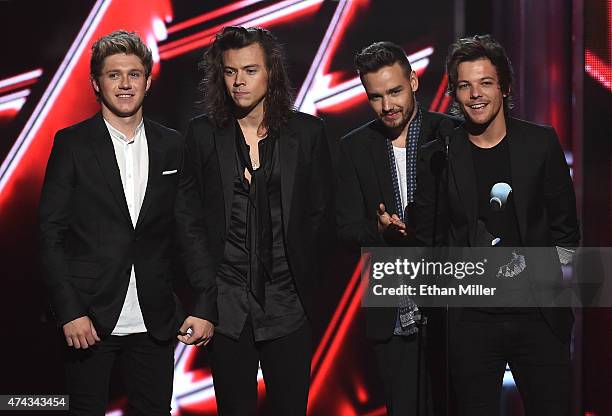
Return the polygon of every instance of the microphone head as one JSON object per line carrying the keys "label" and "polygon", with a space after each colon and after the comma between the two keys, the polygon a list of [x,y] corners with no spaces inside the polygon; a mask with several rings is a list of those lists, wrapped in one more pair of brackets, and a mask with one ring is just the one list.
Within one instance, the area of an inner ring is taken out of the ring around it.
{"label": "microphone head", "polygon": [[490,192],[490,206],[493,211],[499,211],[503,209],[509,196],[512,191],[512,189],[509,184],[502,182],[493,185]]}
{"label": "microphone head", "polygon": [[449,119],[445,118],[443,118],[440,122],[438,126],[438,137],[444,141],[446,137],[450,137],[455,127],[453,122]]}

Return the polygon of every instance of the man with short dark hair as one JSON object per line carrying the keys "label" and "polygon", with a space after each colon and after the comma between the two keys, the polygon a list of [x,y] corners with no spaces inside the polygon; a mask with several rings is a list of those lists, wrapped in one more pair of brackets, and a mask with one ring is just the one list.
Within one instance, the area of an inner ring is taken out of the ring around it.
{"label": "man with short dark hair", "polygon": [[[346,135],[341,141],[336,206],[339,239],[355,247],[407,245],[414,244],[416,231],[426,242],[431,233],[414,224],[413,212],[417,180],[418,148],[435,137],[440,121],[447,116],[422,110],[415,98],[415,92],[418,88],[418,79],[401,47],[390,42],[377,42],[366,47],[355,56],[355,64],[371,106],[377,118]],[[382,308],[370,308],[366,310],[366,335],[374,341],[374,349],[384,387],[387,410],[390,415],[421,415],[426,411],[427,393],[425,371],[419,365],[419,341],[425,320],[420,309],[411,299],[404,298],[398,307]]]}
{"label": "man with short dark hair", "polygon": [[253,415],[257,409],[257,373],[260,364],[266,386],[266,402],[274,415],[306,415],[312,350],[311,322],[315,297],[315,283],[320,273],[326,231],[330,228],[327,218],[331,213],[331,185],[333,181],[329,151],[323,124],[320,119],[294,110],[283,50],[277,39],[267,30],[259,28],[227,27],[216,36],[203,58],[204,79],[201,83],[206,114],[191,121],[186,138],[188,166],[199,187],[204,222],[187,230],[196,245],[203,241],[204,262],[200,268],[217,280],[219,320],[210,348],[212,372],[219,415]]}
{"label": "man with short dark hair", "polygon": [[[182,321],[171,285],[170,259],[172,255],[172,237],[175,233],[175,214],[177,195],[186,203],[189,193],[182,179],[183,150],[181,137],[177,132],[143,117],[142,103],[151,83],[152,54],[135,33],[119,30],[101,38],[92,46],[91,83],[101,105],[101,111],[92,118],[59,131],[56,135],[46,171],[40,203],[41,256],[54,314],[62,329],[67,346],[64,352],[67,388],[70,399],[70,413],[74,415],[104,415],[113,363],[119,359],[126,381],[129,413],[144,415],[169,415],[172,391],[174,339]],[[202,276],[195,276],[193,281],[197,294],[195,312],[183,322],[181,340],[191,344],[204,344],[211,338],[216,314],[214,307],[214,286]]]}
{"label": "man with short dark hair", "polygon": [[[447,59],[448,91],[466,122],[457,130],[450,144],[450,165],[446,206],[448,210],[450,245],[463,247],[502,246],[513,252],[507,259],[511,265],[501,276],[512,280],[511,290],[504,292],[505,300],[511,307],[465,308],[451,311],[450,360],[451,380],[460,416],[488,416],[499,414],[502,381],[507,363],[512,371],[527,415],[569,415],[569,348],[573,318],[571,309],[546,307],[541,297],[547,290],[561,287],[562,278],[557,251],[553,248],[536,257],[522,254],[525,250],[514,251],[516,247],[575,247],[579,241],[574,190],[568,167],[554,128],[530,123],[510,117],[512,86],[512,67],[503,47],[488,35],[460,39],[450,47]],[[501,184],[511,191],[502,209],[490,205],[493,186]],[[522,257],[522,261],[511,263],[514,257]]]}

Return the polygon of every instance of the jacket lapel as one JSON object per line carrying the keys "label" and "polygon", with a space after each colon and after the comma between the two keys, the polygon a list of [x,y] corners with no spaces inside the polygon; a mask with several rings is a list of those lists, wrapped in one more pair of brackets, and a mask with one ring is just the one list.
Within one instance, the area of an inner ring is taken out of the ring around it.
{"label": "jacket lapel", "polygon": [[148,151],[148,174],[147,185],[142,206],[139,213],[137,221],[136,228],[140,226],[145,216],[147,211],[151,204],[152,196],[151,197],[152,190],[156,188],[161,178],[161,174],[163,167],[163,159],[164,155],[162,138],[158,133],[151,125],[148,120],[144,119],[144,125]]}
{"label": "jacket lapel", "polygon": [[385,136],[377,129],[375,124],[373,124],[372,128],[370,153],[374,164],[381,195],[383,200],[379,202],[384,203],[387,212],[391,214],[396,214],[395,198],[395,194],[392,181],[390,164]]}
{"label": "jacket lapel", "polygon": [[236,155],[236,149],[235,140],[236,128],[235,123],[231,123],[227,126],[216,130],[214,134],[215,145],[221,176],[221,183],[223,191],[225,212],[226,231],[228,230],[231,217],[231,208],[233,197],[233,179],[235,171]]}
{"label": "jacket lapel", "polygon": [[291,204],[297,166],[298,144],[297,133],[291,128],[291,124],[289,124],[279,132],[279,154],[281,174],[281,204],[283,215],[284,230],[288,230],[289,219],[291,214]]}
{"label": "jacket lapel", "polygon": [[100,112],[93,119],[93,136],[91,142],[97,159],[102,172],[118,205],[119,208],[130,225],[132,224],[124,192],[119,169],[110,135]]}
{"label": "jacket lapel", "polygon": [[528,200],[528,191],[526,181],[515,173],[520,172],[529,172],[528,167],[523,165],[528,161],[525,155],[525,149],[529,147],[524,142],[525,138],[515,131],[515,127],[511,119],[506,119],[507,125],[507,130],[506,139],[508,142],[510,157],[510,164],[512,187],[512,195],[515,206],[516,213],[520,236],[521,239],[524,243],[524,238],[527,234],[527,205],[523,202]]}
{"label": "jacket lapel", "polygon": [[477,198],[476,181],[470,144],[467,134],[464,129],[460,129],[458,134],[455,134],[450,145],[450,171],[455,187],[454,191],[463,206],[464,211],[467,215],[470,242],[474,242],[476,239],[477,226],[476,228],[478,214],[477,209]]}

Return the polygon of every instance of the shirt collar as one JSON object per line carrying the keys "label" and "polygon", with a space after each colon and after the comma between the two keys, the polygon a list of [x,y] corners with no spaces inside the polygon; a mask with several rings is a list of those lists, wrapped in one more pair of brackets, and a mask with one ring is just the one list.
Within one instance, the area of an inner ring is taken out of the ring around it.
{"label": "shirt collar", "polygon": [[127,136],[111,125],[107,120],[103,118],[109,132],[112,138],[127,143],[133,142],[136,138],[141,133],[144,126],[144,118],[142,118],[138,126],[136,127],[134,137],[130,140],[127,139]]}

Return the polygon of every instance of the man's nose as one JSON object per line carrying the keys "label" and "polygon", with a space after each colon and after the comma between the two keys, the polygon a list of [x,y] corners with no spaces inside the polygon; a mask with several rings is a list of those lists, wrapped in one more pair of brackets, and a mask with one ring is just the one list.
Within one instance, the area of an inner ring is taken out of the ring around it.
{"label": "man's nose", "polygon": [[474,99],[477,98],[481,97],[481,92],[479,86],[475,85],[470,87],[470,98]]}
{"label": "man's nose", "polygon": [[393,106],[390,99],[386,97],[383,97],[382,100],[382,107],[383,111],[387,112],[391,110],[392,110]]}
{"label": "man's nose", "polygon": [[234,82],[234,86],[238,86],[243,85],[245,84],[243,75],[239,72],[237,72],[235,76]]}
{"label": "man's nose", "polygon": [[129,77],[128,75],[122,75],[120,79],[120,83],[119,87],[123,89],[129,89],[131,86],[130,82]]}

